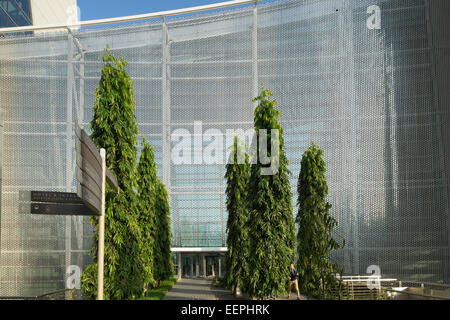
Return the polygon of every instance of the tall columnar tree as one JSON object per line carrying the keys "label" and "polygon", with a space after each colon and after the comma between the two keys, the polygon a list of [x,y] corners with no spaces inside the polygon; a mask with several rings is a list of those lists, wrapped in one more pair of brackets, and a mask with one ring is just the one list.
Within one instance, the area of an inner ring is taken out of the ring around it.
{"label": "tall columnar tree", "polygon": [[143,141],[143,147],[138,166],[138,185],[139,213],[138,219],[142,230],[142,256],[145,273],[145,286],[147,287],[153,284],[154,280],[153,272],[154,266],[155,237],[156,229],[156,214],[155,209],[156,201],[157,171],[154,155],[153,148],[144,138]]}
{"label": "tall columnar tree", "polygon": [[155,192],[156,190],[155,207],[155,225],[156,227],[154,253],[154,272],[153,272],[155,280],[160,284],[160,281],[171,277],[174,273],[171,249],[172,238],[170,212],[169,199],[167,191],[165,186],[161,180],[157,178]]}
{"label": "tall columnar tree", "polygon": [[[288,160],[284,151],[283,131],[279,122],[280,112],[274,109],[277,101],[272,100],[272,92],[263,89],[260,95],[253,100],[259,102],[255,110],[254,123],[257,138],[258,150],[262,140],[262,129],[267,129],[267,146],[261,145],[262,151],[267,147],[269,156],[277,154],[273,174],[264,176],[261,171],[265,166],[260,156],[260,152],[256,152],[256,164],[252,164],[248,193],[248,197],[250,205],[249,228],[249,270],[246,283],[247,294],[252,297],[277,297],[282,293],[286,292],[286,284],[289,277],[289,264],[294,259],[295,243],[295,225],[292,210],[292,195],[289,180]],[[279,131],[279,150],[272,150],[272,140],[277,137],[272,135],[271,128]]]}
{"label": "tall columnar tree", "polygon": [[324,151],[313,143],[303,155],[297,188],[298,194],[298,214],[295,221],[299,224],[297,239],[297,254],[298,260],[297,265],[301,280],[300,283],[304,292],[309,295],[320,298],[327,298],[331,296],[331,290],[336,284],[333,273],[338,270],[338,265],[330,263],[329,256],[329,251],[340,248],[340,245],[332,238],[332,230],[337,225],[337,221],[328,213],[332,205],[325,200],[328,193],[328,188],[325,176],[326,166],[324,159]]}
{"label": "tall columnar tree", "polygon": [[[142,295],[144,286],[145,277],[142,276],[145,272],[142,260],[141,248],[142,236],[137,214],[137,204],[135,190],[137,186],[137,138],[138,130],[134,115],[135,105],[133,94],[133,83],[125,69],[127,64],[122,57],[118,58],[111,55],[107,48],[103,57],[104,64],[101,71],[101,78],[95,93],[94,116],[90,126],[92,133],[91,137],[98,148],[106,148],[106,164],[113,172],[117,178],[121,190],[117,195],[108,188],[106,196],[105,229],[105,246],[104,295],[106,299],[123,299]],[[82,290],[87,296],[95,297],[97,290],[97,250],[98,228],[94,235],[94,240],[91,252],[94,256],[94,263],[88,266],[82,274]],[[97,226],[99,219],[93,218],[92,223]]]}
{"label": "tall columnar tree", "polygon": [[247,187],[250,176],[250,168],[248,156],[245,152],[243,144],[235,136],[232,153],[230,155],[230,160],[226,166],[226,172],[225,177],[227,181],[226,193],[227,197],[226,203],[228,212],[227,229],[228,236],[227,241],[228,250],[225,257],[226,264],[225,281],[227,286],[231,286],[235,291],[238,286],[245,292],[244,283],[246,275],[248,256],[248,212],[249,206],[247,200]]}

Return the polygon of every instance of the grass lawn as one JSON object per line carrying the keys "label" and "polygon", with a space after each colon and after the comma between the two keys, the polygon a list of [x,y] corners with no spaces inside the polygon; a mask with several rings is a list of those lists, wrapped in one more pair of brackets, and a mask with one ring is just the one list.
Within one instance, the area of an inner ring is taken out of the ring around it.
{"label": "grass lawn", "polygon": [[161,281],[161,285],[159,287],[155,288],[152,289],[147,292],[145,297],[138,298],[137,300],[161,300],[173,286],[176,283],[177,279],[175,278],[171,278],[166,280]]}

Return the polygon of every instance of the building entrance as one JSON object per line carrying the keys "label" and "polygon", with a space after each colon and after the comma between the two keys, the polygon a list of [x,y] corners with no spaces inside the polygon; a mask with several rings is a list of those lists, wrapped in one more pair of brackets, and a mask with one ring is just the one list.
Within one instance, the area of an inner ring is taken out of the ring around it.
{"label": "building entrance", "polygon": [[175,270],[177,274],[178,278],[210,278],[223,277],[225,273],[225,258],[224,253],[196,253],[180,252],[175,255]]}

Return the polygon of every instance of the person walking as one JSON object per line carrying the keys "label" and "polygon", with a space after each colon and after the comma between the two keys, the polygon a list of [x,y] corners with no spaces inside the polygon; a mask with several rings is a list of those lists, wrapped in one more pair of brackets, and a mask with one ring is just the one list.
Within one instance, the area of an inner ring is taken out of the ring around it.
{"label": "person walking", "polygon": [[291,262],[290,267],[290,278],[288,286],[288,299],[290,298],[291,290],[291,286],[294,285],[295,285],[297,296],[297,300],[301,300],[298,283],[298,278],[299,274],[295,266],[294,262]]}

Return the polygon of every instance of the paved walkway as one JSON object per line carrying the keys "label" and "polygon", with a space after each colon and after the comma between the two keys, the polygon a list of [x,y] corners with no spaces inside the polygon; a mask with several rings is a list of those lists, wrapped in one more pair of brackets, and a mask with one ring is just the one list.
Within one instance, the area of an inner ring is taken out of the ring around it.
{"label": "paved walkway", "polygon": [[214,287],[212,279],[192,278],[183,278],[180,280],[178,280],[171,290],[167,293],[163,300],[234,300],[234,298],[229,290],[222,288]]}
{"label": "paved walkway", "polygon": [[[180,280],[178,280],[171,290],[167,293],[163,300],[240,300],[233,297],[231,291],[223,288],[213,286],[213,282],[211,279],[193,278],[183,278]],[[296,294],[294,293],[290,296],[290,300],[296,300],[297,298]],[[279,298],[281,300],[287,300],[287,296]],[[301,298],[306,300],[306,297],[302,296]]]}

